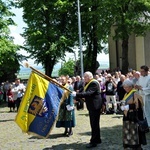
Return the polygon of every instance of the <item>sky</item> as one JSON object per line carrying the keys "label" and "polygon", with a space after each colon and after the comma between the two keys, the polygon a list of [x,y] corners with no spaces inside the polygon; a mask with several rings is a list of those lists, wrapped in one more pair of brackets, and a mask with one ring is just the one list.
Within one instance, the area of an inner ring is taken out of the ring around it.
{"label": "sky", "polygon": [[[11,34],[14,38],[14,43],[16,44],[23,45],[24,39],[20,34],[23,33],[23,27],[26,27],[26,24],[24,22],[22,17],[23,13],[22,9],[18,9],[14,8],[13,7],[12,12],[14,12],[16,16],[14,17],[13,18],[13,19],[17,25],[18,26],[10,26]],[[102,53],[98,55],[97,59],[100,63],[100,64],[104,62],[109,62],[109,55],[104,55],[106,54]],[[66,61],[70,58],[75,59],[75,55],[76,55],[77,58],[78,56],[78,52],[79,50],[77,49],[73,51],[75,51],[75,53],[76,54],[70,53],[66,53]],[[36,66],[36,64],[34,64],[34,59],[28,59],[28,63],[32,66]],[[20,53],[26,56],[28,54],[25,51],[21,50]],[[24,63],[23,61],[22,64]]]}
{"label": "sky", "polygon": [[[24,22],[22,17],[23,13],[22,9],[18,9],[14,8],[12,10],[13,14],[14,12],[16,16],[14,17],[13,18],[14,22],[18,25],[16,26],[10,26],[11,36],[15,37],[14,38],[14,43],[16,44],[23,45],[24,39],[20,34],[24,33],[23,32],[23,28],[27,26],[26,25]],[[36,60],[32,59],[28,59],[28,62],[33,66],[35,65],[34,62]],[[23,51],[25,50],[20,50],[19,54],[20,53],[26,56],[28,55],[27,52]],[[22,62],[22,63],[23,64],[25,61]]]}

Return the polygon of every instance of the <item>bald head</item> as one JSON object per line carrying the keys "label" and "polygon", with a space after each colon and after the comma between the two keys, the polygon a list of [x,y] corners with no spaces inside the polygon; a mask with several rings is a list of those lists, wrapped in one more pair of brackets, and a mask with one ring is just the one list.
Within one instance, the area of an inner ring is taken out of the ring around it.
{"label": "bald head", "polygon": [[125,75],[122,75],[121,74],[120,79],[122,82],[126,79]]}
{"label": "bald head", "polygon": [[84,80],[87,84],[92,78],[93,80],[93,74],[90,72],[88,71],[84,73]]}

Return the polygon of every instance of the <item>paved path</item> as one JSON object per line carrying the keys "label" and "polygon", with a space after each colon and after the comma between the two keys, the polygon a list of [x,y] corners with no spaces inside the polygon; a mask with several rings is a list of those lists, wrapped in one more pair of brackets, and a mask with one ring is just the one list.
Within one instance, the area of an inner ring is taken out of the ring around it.
{"label": "paved path", "polygon": [[[34,136],[23,133],[16,123],[15,124],[14,119],[16,115],[16,113],[8,113],[9,109],[6,107],[0,109],[0,150],[84,150],[86,145],[89,141],[90,137],[90,128],[88,114],[87,110],[77,111],[76,110],[76,115],[77,125],[73,130],[74,134],[70,137],[67,137],[61,136],[65,129],[61,128],[59,129],[54,127],[50,135],[47,139],[41,139]],[[120,115],[102,115],[101,118],[101,124],[100,122],[101,128],[102,144],[98,145],[94,150],[100,149],[101,150],[123,150],[122,145],[122,116]],[[143,145],[144,150],[150,150],[150,133],[147,134],[147,139],[148,145],[144,146]]]}

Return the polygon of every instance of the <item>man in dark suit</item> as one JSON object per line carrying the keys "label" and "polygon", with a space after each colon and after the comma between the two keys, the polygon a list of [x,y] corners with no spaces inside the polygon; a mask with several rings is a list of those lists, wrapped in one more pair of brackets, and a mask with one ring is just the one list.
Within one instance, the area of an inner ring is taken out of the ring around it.
{"label": "man in dark suit", "polygon": [[117,85],[117,93],[119,100],[119,101],[123,100],[123,98],[126,92],[124,88],[123,87],[123,83],[126,78],[125,75],[121,75],[120,78],[120,80]]}
{"label": "man in dark suit", "polygon": [[[74,90],[75,92],[79,92],[83,91],[83,81],[82,81],[80,76],[76,76],[76,80],[74,84]],[[83,102],[82,98],[76,98],[76,103],[77,101],[76,106],[77,110],[79,110],[82,109],[80,110],[84,109],[84,100]]]}
{"label": "man in dark suit", "polygon": [[91,136],[90,143],[85,147],[90,148],[98,146],[96,145],[100,143],[101,143],[100,128],[100,124],[99,126],[100,120],[100,111],[102,107],[102,102],[100,90],[100,86],[97,80],[93,79],[93,74],[90,72],[88,71],[84,73],[84,83],[85,81],[84,91],[80,93],[72,92],[72,95],[75,96],[77,97],[75,98],[85,98],[86,105],[89,112],[90,123],[91,127]]}

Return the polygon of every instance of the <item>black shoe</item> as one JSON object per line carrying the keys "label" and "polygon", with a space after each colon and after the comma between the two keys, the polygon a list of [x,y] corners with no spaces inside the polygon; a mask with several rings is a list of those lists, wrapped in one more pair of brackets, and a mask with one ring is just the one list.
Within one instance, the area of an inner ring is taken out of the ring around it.
{"label": "black shoe", "polygon": [[110,111],[106,111],[106,114],[111,114],[111,112]]}
{"label": "black shoe", "polygon": [[86,145],[86,148],[92,148],[97,146],[97,144],[93,143],[88,143],[90,144]]}
{"label": "black shoe", "polygon": [[101,144],[103,142],[100,140],[95,143],[97,144]]}
{"label": "black shoe", "polygon": [[74,132],[70,132],[66,135],[69,137],[74,134],[72,133]]}

